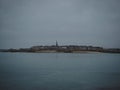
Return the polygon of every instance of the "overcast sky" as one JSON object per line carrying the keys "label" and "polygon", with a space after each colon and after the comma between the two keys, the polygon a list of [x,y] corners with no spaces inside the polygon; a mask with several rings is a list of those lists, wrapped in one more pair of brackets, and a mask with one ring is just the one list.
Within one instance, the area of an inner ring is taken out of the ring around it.
{"label": "overcast sky", "polygon": [[120,47],[120,0],[0,0],[0,48],[12,48],[29,47],[35,45],[50,45],[55,44],[56,39],[60,45],[66,45],[70,44],[81,45],[89,45],[107,47]]}

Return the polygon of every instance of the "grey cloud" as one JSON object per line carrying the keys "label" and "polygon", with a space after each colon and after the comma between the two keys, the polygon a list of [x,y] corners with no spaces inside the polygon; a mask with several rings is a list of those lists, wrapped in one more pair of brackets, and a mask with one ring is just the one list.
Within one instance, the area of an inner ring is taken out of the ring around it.
{"label": "grey cloud", "polygon": [[15,48],[23,47],[27,47],[33,45],[50,44],[54,44],[55,40],[57,40],[62,44],[69,44],[96,45],[106,47],[120,47],[119,38],[120,30],[120,1],[118,0],[0,0],[0,39],[1,43],[0,48],[4,48],[17,47]]}

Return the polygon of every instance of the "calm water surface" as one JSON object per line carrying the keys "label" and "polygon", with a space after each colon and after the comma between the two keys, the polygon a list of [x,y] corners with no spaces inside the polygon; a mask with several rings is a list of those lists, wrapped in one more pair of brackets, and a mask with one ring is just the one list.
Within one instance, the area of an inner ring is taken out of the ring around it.
{"label": "calm water surface", "polygon": [[120,54],[86,54],[70,53],[72,54],[64,53],[0,53],[0,90],[120,90]]}

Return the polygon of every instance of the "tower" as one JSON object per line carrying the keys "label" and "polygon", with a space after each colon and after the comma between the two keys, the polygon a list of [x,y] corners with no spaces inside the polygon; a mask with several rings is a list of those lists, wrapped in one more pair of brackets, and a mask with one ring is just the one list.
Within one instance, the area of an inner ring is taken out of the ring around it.
{"label": "tower", "polygon": [[58,47],[58,42],[56,40],[56,47]]}

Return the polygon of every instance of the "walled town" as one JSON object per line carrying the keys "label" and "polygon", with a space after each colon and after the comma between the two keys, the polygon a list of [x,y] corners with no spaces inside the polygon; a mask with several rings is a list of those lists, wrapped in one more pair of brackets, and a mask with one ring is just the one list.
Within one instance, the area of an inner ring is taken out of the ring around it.
{"label": "walled town", "polygon": [[120,53],[120,48],[106,48],[94,46],[88,46],[74,45],[63,45],[59,46],[57,41],[56,40],[56,45],[44,46],[40,45],[42,46],[33,46],[29,48],[25,48],[15,49],[0,49],[0,52],[31,52],[36,53],[34,52],[39,53],[53,53],[58,52],[61,53],[59,52],[64,53],[83,53],[94,52],[109,53]]}

